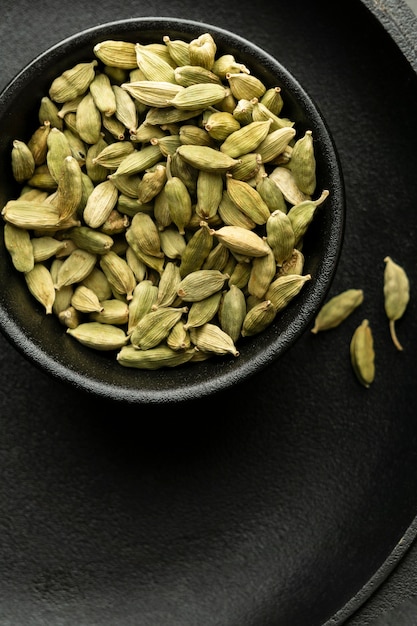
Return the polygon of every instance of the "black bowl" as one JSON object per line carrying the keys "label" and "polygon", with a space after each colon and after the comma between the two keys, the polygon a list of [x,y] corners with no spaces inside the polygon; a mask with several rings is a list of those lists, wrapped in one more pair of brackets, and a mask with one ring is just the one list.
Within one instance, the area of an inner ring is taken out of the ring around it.
{"label": "black bowl", "polygon": [[316,213],[304,242],[305,267],[303,273],[310,273],[312,277],[297,296],[276,318],[272,325],[262,333],[239,343],[240,357],[216,358],[175,368],[150,371],[125,368],[118,364],[114,356],[86,348],[67,335],[55,316],[47,315],[28,292],[24,279],[13,267],[1,235],[0,240],[0,324],[2,332],[23,355],[50,375],[81,390],[104,397],[136,404],[177,402],[206,396],[240,383],[277,359],[306,331],[326,297],[336,270],[343,240],[345,209],[343,177],[334,143],[326,123],[316,105],[295,78],[274,58],[249,41],[218,27],[194,21],[168,18],[139,18],[103,24],[73,35],[44,52],[20,72],[0,95],[0,170],[2,174],[0,189],[1,208],[10,199],[15,198],[18,190],[12,178],[10,159],[11,144],[14,139],[26,140],[38,125],[37,114],[39,103],[55,77],[78,62],[92,60],[94,44],[106,39],[115,39],[144,43],[161,41],[164,35],[189,41],[205,32],[212,33],[219,53],[232,53],[268,86],[280,85],[285,103],[285,115],[294,121],[300,135],[308,129],[313,131],[317,169],[317,190],[330,190],[329,197]]}

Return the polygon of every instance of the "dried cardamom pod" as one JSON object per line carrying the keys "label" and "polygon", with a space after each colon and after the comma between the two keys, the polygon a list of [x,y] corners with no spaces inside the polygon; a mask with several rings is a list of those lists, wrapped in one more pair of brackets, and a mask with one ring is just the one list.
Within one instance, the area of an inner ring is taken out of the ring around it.
{"label": "dried cardamom pod", "polygon": [[47,157],[47,166],[50,174],[57,183],[58,183],[63,166],[64,159],[69,156],[72,156],[72,152],[68,140],[63,131],[53,127],[47,137],[47,144],[48,148]]}
{"label": "dried cardamom pod", "polygon": [[98,322],[93,321],[89,322],[84,322],[80,324],[75,328],[68,328],[66,332],[82,344],[90,348],[101,351],[108,351],[117,350],[128,344],[128,338],[123,329],[119,327],[109,324],[105,324]]}
{"label": "dried cardamom pod", "polygon": [[174,97],[168,100],[168,104],[177,108],[189,111],[198,111],[209,106],[214,106],[223,100],[229,93],[227,88],[221,84],[211,83],[199,83],[184,87],[176,93]]}
{"label": "dried cardamom pod", "polygon": [[218,207],[218,213],[225,226],[236,226],[251,230],[255,229],[256,223],[235,204],[225,188],[223,191],[221,200]]}
{"label": "dried cardamom pod", "polygon": [[200,351],[222,355],[231,354],[235,357],[239,357],[239,352],[230,336],[226,333],[217,325],[211,323],[207,323],[203,325],[195,328],[190,328],[190,335],[191,341]]}
{"label": "dried cardamom pod", "polygon": [[295,142],[289,163],[289,167],[292,172],[298,187],[304,194],[312,196],[316,187],[316,163],[314,151],[313,136],[311,130],[307,130],[303,136]]}
{"label": "dried cardamom pod", "polygon": [[245,228],[237,226],[224,226],[218,229],[211,229],[211,234],[217,238],[221,243],[234,253],[241,254],[250,257],[254,257],[263,256],[269,253],[270,247],[258,234]]}
{"label": "dried cardamom pod", "polygon": [[173,327],[167,337],[166,342],[167,346],[176,351],[185,351],[191,349],[191,341],[189,331],[184,328],[184,324],[182,320],[179,320]]}
{"label": "dried cardamom pod", "polygon": [[51,236],[45,235],[44,236],[34,237],[31,239],[34,262],[39,263],[58,255],[65,250],[68,246],[67,242],[59,240]]}
{"label": "dried cardamom pod", "polygon": [[212,321],[216,314],[219,308],[222,296],[222,291],[218,291],[202,300],[196,301],[192,303],[188,312],[187,319],[184,325],[184,329],[186,330],[200,326]]}
{"label": "dried cardamom pod", "polygon": [[143,203],[150,202],[160,193],[164,186],[167,179],[166,165],[162,163],[157,163],[154,167],[147,170],[144,174],[138,185],[137,191],[138,199]]}
{"label": "dried cardamom pod", "polygon": [[282,192],[273,180],[264,172],[256,184],[256,189],[268,207],[271,213],[277,210],[281,210],[284,214],[288,212],[288,208]]}
{"label": "dried cardamom pod", "polygon": [[305,200],[297,204],[290,209],[287,214],[292,226],[295,238],[295,243],[294,247],[297,247],[301,242],[306,232],[314,217],[317,207],[321,205],[329,195],[329,190],[323,190],[320,196],[317,200]]}
{"label": "dried cardamom pod", "polygon": [[292,205],[296,205],[311,198],[300,190],[297,184],[294,176],[290,169],[281,165],[275,168],[269,175],[270,179],[279,187],[286,201]]}
{"label": "dried cardamom pod", "polygon": [[134,327],[130,335],[130,340],[133,346],[141,350],[146,350],[157,347],[166,338],[173,327],[189,309],[186,307],[158,307],[143,316]]}
{"label": "dried cardamom pod", "polygon": [[220,327],[226,334],[230,336],[234,343],[236,343],[240,337],[243,323],[247,310],[246,300],[243,291],[235,284],[231,284],[228,290],[222,294],[222,299],[219,311],[219,315]]}
{"label": "dried cardamom pod", "polygon": [[353,334],[350,345],[350,352],[352,367],[360,383],[365,387],[369,388],[375,377],[375,356],[372,331],[368,320],[364,319],[360,325],[356,329]]}
{"label": "dried cardamom pod", "polygon": [[49,120],[47,120],[33,132],[27,144],[34,158],[35,166],[38,166],[44,163],[46,159],[47,149],[47,138],[51,128],[51,124]]}
{"label": "dried cardamom pod", "polygon": [[78,106],[76,114],[76,130],[81,139],[86,143],[90,145],[95,144],[100,139],[102,124],[102,117],[101,113],[97,107],[91,92],[87,92]]}
{"label": "dried cardamom pod", "polygon": [[55,289],[59,290],[62,286],[70,285],[81,282],[88,276],[96,264],[97,256],[87,251],[80,249],[76,249],[66,258],[60,267],[54,284]]}
{"label": "dried cardamom pod", "polygon": [[159,161],[161,160],[162,154],[159,145],[146,145],[138,150],[134,150],[134,152],[125,156],[116,170],[112,175],[112,179],[115,177],[119,177],[122,175],[133,175],[142,172],[155,165]]}
{"label": "dried cardamom pod", "polygon": [[265,299],[271,301],[277,312],[283,309],[300,291],[307,281],[311,280],[312,276],[310,274],[300,275],[291,274],[278,277],[272,282],[265,295]]}
{"label": "dried cardamom pod", "polygon": [[236,73],[240,72],[248,74],[250,73],[250,70],[243,64],[237,61],[233,54],[227,53],[216,58],[212,67],[212,71],[219,76],[222,80],[226,78],[226,74],[231,73]]}
{"label": "dried cardamom pod", "polygon": [[217,48],[215,41],[210,33],[204,33],[191,41],[188,48],[190,64],[200,66],[209,70],[212,69],[215,59]]}
{"label": "dried cardamom pod", "polygon": [[399,351],[404,349],[399,341],[396,333],[395,322],[402,317],[408,305],[410,294],[409,280],[404,268],[394,261],[390,256],[386,256],[384,260],[385,264],[384,275],[384,301],[385,311],[388,318],[391,337],[394,344]]}
{"label": "dried cardamom pod", "polygon": [[[185,88],[180,85],[165,81],[138,80],[127,83],[122,83],[121,87],[127,91],[134,99],[148,107],[154,107],[161,108],[168,107],[171,100],[183,91]],[[191,118],[193,114],[189,114]]]}
{"label": "dried cardamom pod", "polygon": [[61,222],[58,209],[51,204],[46,202],[42,202],[19,200],[9,200],[3,208],[1,213],[4,219],[18,227],[33,230],[55,231],[77,225],[79,225],[79,221],[70,220],[66,222]]}
{"label": "dried cardamom pod", "polygon": [[364,294],[362,289],[352,289],[345,290],[334,296],[323,305],[317,314],[313,328],[310,331],[315,334],[321,331],[337,327],[363,302]]}
{"label": "dried cardamom pod", "polygon": [[276,310],[271,301],[269,300],[265,300],[249,309],[244,319],[241,332],[242,336],[245,337],[253,336],[265,330],[273,321],[276,316]]}
{"label": "dried cardamom pod", "polygon": [[84,285],[77,285],[71,298],[71,304],[74,308],[80,312],[85,313],[89,313],[93,312],[102,311],[103,307],[94,291]]}
{"label": "dried cardamom pod", "polygon": [[72,218],[76,218],[77,211],[80,206],[83,194],[82,179],[82,172],[78,162],[73,156],[67,156],[63,162],[61,172],[58,179],[58,184],[56,193],[52,203],[58,209],[59,215],[60,222],[66,222]]}
{"label": "dried cardamom pod", "polygon": [[193,349],[181,351],[174,350],[167,345],[162,344],[154,348],[146,350],[139,350],[131,345],[124,346],[117,355],[117,360],[119,364],[125,367],[130,367],[139,369],[154,370],[166,367],[175,367],[190,361],[196,351]]}
{"label": "dried cardamom pod", "polygon": [[237,158],[244,154],[251,152],[256,152],[259,145],[266,137],[270,130],[271,120],[266,120],[268,121],[252,122],[241,126],[241,128],[229,134],[220,146],[220,151],[225,154],[233,158]]}
{"label": "dried cardamom pod", "polygon": [[136,43],[135,48],[137,63],[138,66],[145,76],[146,80],[151,81],[169,82],[175,84],[176,82],[173,66],[165,60],[161,55],[157,53],[151,48],[149,46]]}
{"label": "dried cardamom pod", "polygon": [[175,81],[179,84],[185,87],[195,84],[201,84],[206,83],[222,85],[220,78],[213,72],[199,65],[195,65],[185,64],[186,65],[177,66],[174,71]]}
{"label": "dried cardamom pod", "polygon": [[68,328],[74,329],[81,323],[82,317],[82,313],[76,309],[71,304],[67,308],[61,309],[57,312],[57,316],[61,324]]}
{"label": "dried cardamom pod", "polygon": [[90,62],[77,64],[73,67],[65,71],[52,82],[49,91],[49,95],[52,101],[60,103],[70,100],[86,92],[95,75],[95,69],[98,64],[97,59]]}
{"label": "dried cardamom pod", "polygon": [[133,143],[125,140],[108,144],[105,143],[100,151],[92,157],[92,165],[101,166],[106,169],[106,176],[107,178],[109,168],[111,170],[116,169],[120,166],[125,157],[135,152],[135,149]]}
{"label": "dried cardamom pod", "polygon": [[181,278],[194,271],[201,269],[203,264],[212,248],[213,244],[213,239],[210,233],[210,230],[206,222],[202,221],[199,229],[195,231],[187,243],[182,253],[179,268]]}
{"label": "dried cardamom pod", "polygon": [[177,150],[177,152],[185,161],[198,170],[202,170],[221,173],[225,173],[240,162],[236,159],[214,148],[207,146],[200,146],[183,144]]}
{"label": "dried cardamom pod", "polygon": [[270,216],[270,210],[258,192],[246,181],[235,179],[230,175],[226,175],[226,189],[228,194],[231,199],[240,209],[246,215],[257,224],[260,225],[265,224]]}
{"label": "dried cardamom pod", "polygon": [[137,284],[133,292],[132,298],[128,304],[129,309],[128,328],[128,334],[130,335],[133,329],[142,318],[153,309],[153,307],[156,303],[158,296],[158,287],[152,283],[149,279],[145,279]]}
{"label": "dried cardamom pod", "polygon": [[96,294],[98,298],[101,302],[111,298],[112,294],[111,286],[107,278],[102,270],[97,267],[93,267],[92,271],[80,282],[92,290]]}
{"label": "dried cardamom pod", "polygon": [[283,127],[269,132],[263,141],[257,146],[256,151],[260,156],[263,163],[269,163],[275,159],[283,152],[295,135],[296,133],[295,129],[291,127]]}
{"label": "dried cardamom pod", "polygon": [[161,249],[160,237],[159,232],[151,216],[146,213],[140,211],[133,216],[130,224],[130,228],[132,235],[136,240],[137,244],[145,254],[162,258],[164,254]]}
{"label": "dried cardamom pod", "polygon": [[48,268],[43,263],[35,263],[33,268],[24,274],[25,281],[30,292],[43,306],[46,314],[52,314],[55,297],[55,290],[51,274]]}
{"label": "dried cardamom pod", "polygon": [[11,257],[13,265],[17,271],[25,273],[33,269],[34,263],[34,257],[33,248],[29,232],[28,230],[18,227],[10,223],[6,222],[4,226],[4,238],[5,246]]}
{"label": "dried cardamom pod", "polygon": [[180,39],[176,39],[172,40],[168,35],[163,36],[163,41],[167,47],[170,56],[174,61],[177,66],[185,66],[190,63],[189,48],[189,43],[185,41]]}
{"label": "dried cardamom pod", "polygon": [[31,178],[35,170],[35,161],[32,152],[26,143],[20,140],[16,139],[12,143],[11,159],[13,176],[17,182],[22,183]]}
{"label": "dried cardamom pod", "polygon": [[252,74],[238,72],[236,73],[227,73],[225,77],[228,82],[231,89],[232,93],[237,100],[244,98],[250,100],[254,98],[260,98],[266,93],[266,87],[261,80]]}
{"label": "dried cardamom pod", "polygon": [[114,208],[118,198],[118,191],[117,189],[111,180],[105,180],[95,186],[87,201],[86,205],[83,211],[83,218],[86,225],[93,229],[98,228],[104,223]]}
{"label": "dried cardamom pod", "polygon": [[115,298],[100,300],[100,310],[90,312],[88,320],[118,326],[123,326],[128,323],[129,317],[129,310],[130,302],[129,304],[121,300]]}
{"label": "dried cardamom pod", "polygon": [[116,112],[116,99],[109,76],[102,72],[98,72],[95,76],[89,87],[92,97],[97,108],[103,115],[108,117],[112,115]]}
{"label": "dried cardamom pod", "polygon": [[277,264],[272,247],[269,252],[263,256],[259,257],[253,258],[251,265],[250,274],[247,285],[248,293],[260,299],[264,298],[265,294],[276,274],[277,268]]}
{"label": "dried cardamom pod", "polygon": [[279,210],[272,212],[266,222],[266,240],[273,252],[275,260],[278,266],[282,266],[282,264],[290,258],[296,243],[294,229],[289,215]]}
{"label": "dried cardamom pod", "polygon": [[208,297],[214,293],[221,290],[229,276],[217,270],[197,270],[186,275],[181,281],[178,286],[177,293],[180,298],[186,302],[194,302],[202,300]]}
{"label": "dried cardamom pod", "polygon": [[93,49],[94,54],[107,66],[129,70],[137,67],[137,60],[135,47],[134,43],[116,40],[106,40],[96,44]]}
{"label": "dried cardamom pod", "polygon": [[120,257],[117,253],[111,250],[101,256],[99,260],[99,264],[102,270],[115,291],[119,294],[125,295],[128,301],[132,298],[133,291],[136,285],[136,279],[131,269],[124,258]]}
{"label": "dried cardamom pod", "polygon": [[123,88],[117,85],[112,85],[112,89],[116,100],[116,107],[115,116],[127,129],[131,134],[135,134],[138,124],[138,111],[135,105],[135,103],[130,94]]}
{"label": "dried cardamom pod", "polygon": [[278,116],[280,114],[284,104],[281,87],[276,86],[267,89],[261,97],[260,102],[270,110],[273,114]]}
{"label": "dried cardamom pod", "polygon": [[185,228],[188,224],[192,215],[192,201],[188,190],[184,182],[178,177],[172,175],[170,167],[170,157],[167,158],[167,180],[164,187],[166,199],[167,201],[172,222],[176,225],[181,235],[185,233]]}

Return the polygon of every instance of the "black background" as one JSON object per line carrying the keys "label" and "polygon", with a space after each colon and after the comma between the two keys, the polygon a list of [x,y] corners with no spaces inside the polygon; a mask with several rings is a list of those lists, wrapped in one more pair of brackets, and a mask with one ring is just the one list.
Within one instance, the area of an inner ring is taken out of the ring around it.
{"label": "black background", "polygon": [[[417,504],[416,342],[417,236],[416,116],[417,78],[411,65],[382,25],[362,2],[276,2],[273,11],[269,2],[161,2],[88,3],[8,2],[2,3],[0,81],[2,88],[32,58],[64,37],[98,23],[138,16],[178,16],[223,26],[263,47],[288,67],[317,102],[333,134],[344,172],[347,196],[347,218],[344,247],[330,296],[350,287],[364,288],[365,302],[342,327],[315,337],[308,331],[281,360],[244,385],[213,398],[173,407],[132,408],[91,397],[56,382],[26,361],[5,339],[0,338],[0,624],[10,626],[64,625],[97,626],[314,626],[343,623],[388,575],[415,537]],[[398,353],[391,343],[383,307],[383,258],[390,254],[409,273],[412,299],[397,329],[405,349]],[[393,576],[347,625],[366,625],[411,592],[415,574],[410,550]],[[374,332],[377,377],[370,389],[363,389],[352,375],[348,346],[353,329],[366,317]],[[414,16],[401,5],[385,19],[410,24]],[[409,46],[417,44],[406,30]]]}

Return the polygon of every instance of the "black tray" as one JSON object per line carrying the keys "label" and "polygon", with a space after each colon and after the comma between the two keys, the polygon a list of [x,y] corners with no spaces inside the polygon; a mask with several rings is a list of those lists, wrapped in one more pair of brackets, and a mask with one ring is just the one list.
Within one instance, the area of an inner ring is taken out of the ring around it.
{"label": "black tray", "polygon": [[[0,624],[10,626],[334,626],[344,623],[380,585],[409,549],[417,531],[417,389],[415,379],[417,327],[417,174],[417,78],[416,73],[417,19],[403,2],[317,1],[226,3],[216,0],[201,6],[189,0],[140,4],[132,0],[124,2],[18,3],[2,3],[0,84],[2,88],[26,62],[60,39],[96,23],[143,15],[168,15],[200,20],[235,31],[273,54],[294,73],[319,106],[333,134],[343,167],[347,194],[347,218],[344,247],[330,296],[350,287],[364,288],[365,302],[341,327],[316,336],[308,331],[280,361],[232,392],[168,409],[134,409],[86,396],[42,374],[0,337]],[[391,342],[383,305],[383,273],[386,254],[402,265],[410,277],[412,299],[397,329],[405,350],[399,353]],[[369,390],[358,385],[348,360],[351,332],[366,317],[374,332],[377,378]]]}

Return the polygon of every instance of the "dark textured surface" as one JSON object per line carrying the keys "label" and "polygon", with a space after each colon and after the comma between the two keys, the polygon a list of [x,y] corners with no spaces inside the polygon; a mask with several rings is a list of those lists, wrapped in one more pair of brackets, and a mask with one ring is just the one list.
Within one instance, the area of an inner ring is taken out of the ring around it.
{"label": "dark textured surface", "polygon": [[[389,253],[409,272],[412,294],[416,288],[417,182],[415,167],[417,80],[412,64],[362,2],[281,2],[276,12],[263,0],[242,9],[239,2],[212,2],[208,10],[190,2],[153,3],[139,6],[137,2],[86,4],[76,0],[64,8],[47,0],[33,4],[4,2],[0,30],[2,46],[0,82],[3,86],[31,58],[62,37],[99,22],[140,15],[168,15],[198,19],[232,29],[278,57],[300,80],[325,115],[340,154],[347,188],[348,214],[344,248],[331,294],[349,287],[363,287],[366,301],[342,327],[315,337],[309,332],[278,362],[244,385],[214,398],[168,409],[124,407],[83,395],[39,372],[2,339],[0,357],[0,623],[4,626],[168,626],[313,626],[342,624],[385,579],[414,539],[417,508],[417,447],[415,353],[417,334],[415,297],[397,328],[405,352],[396,352],[389,339],[382,294],[383,257]],[[349,622],[357,626],[369,625],[385,610],[412,593],[414,571],[409,551],[397,572]],[[369,390],[360,387],[351,372],[347,347],[354,328],[366,316],[374,331],[377,360],[377,378]]]}

